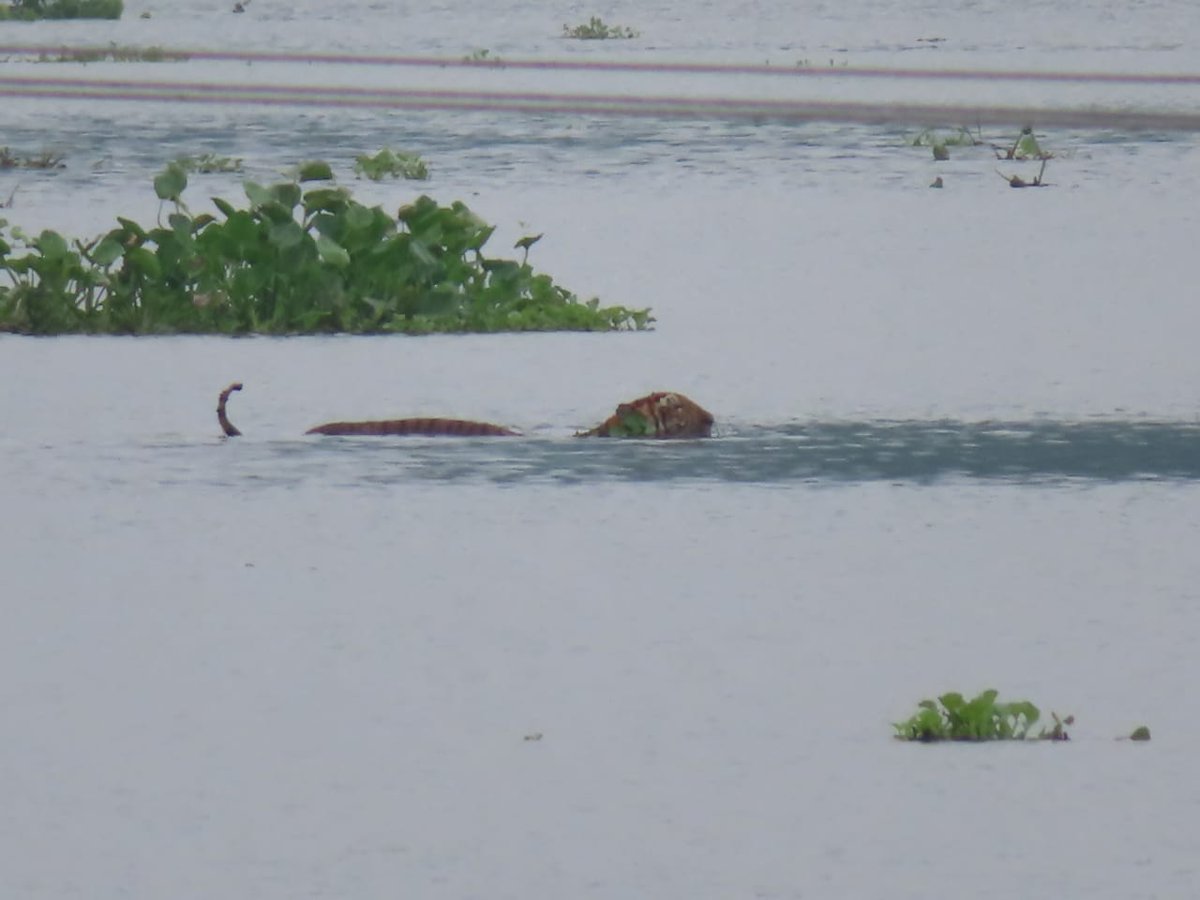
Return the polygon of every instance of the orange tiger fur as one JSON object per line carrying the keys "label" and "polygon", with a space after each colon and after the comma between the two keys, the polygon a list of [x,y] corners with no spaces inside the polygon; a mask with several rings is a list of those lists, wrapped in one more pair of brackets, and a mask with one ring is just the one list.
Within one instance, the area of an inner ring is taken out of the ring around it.
{"label": "orange tiger fur", "polygon": [[626,403],[620,404],[614,414],[598,426],[576,436],[673,438],[678,437],[710,437],[714,421],[713,415],[684,395],[676,392],[656,392]]}
{"label": "orange tiger fur", "polygon": [[[438,436],[512,436],[520,433],[505,427],[483,422],[443,418],[407,418],[403,419],[326,423],[309,429],[305,434],[342,435],[415,435]],[[220,393],[217,408],[218,421],[225,435],[230,437],[242,434],[229,420],[226,413],[226,405],[231,392],[242,390],[242,383],[232,383]]]}
{"label": "orange tiger fur", "polygon": [[520,433],[508,428],[488,423],[444,418],[408,418],[404,419],[369,421],[339,422],[328,423],[309,429],[305,434],[342,435],[415,435],[438,436],[514,436]]}
{"label": "orange tiger fur", "polygon": [[[684,395],[676,392],[656,392],[620,405],[614,414],[598,426],[575,436],[672,438],[681,437],[710,437],[714,420],[713,415]],[[446,436],[513,436],[521,434],[506,427],[482,422],[443,418],[407,418],[403,419],[333,422],[313,427],[305,434],[390,436],[405,435]],[[227,417],[226,406],[231,393],[242,390],[242,383],[233,383],[219,393],[217,411],[218,420],[224,434],[229,437],[242,435]]]}

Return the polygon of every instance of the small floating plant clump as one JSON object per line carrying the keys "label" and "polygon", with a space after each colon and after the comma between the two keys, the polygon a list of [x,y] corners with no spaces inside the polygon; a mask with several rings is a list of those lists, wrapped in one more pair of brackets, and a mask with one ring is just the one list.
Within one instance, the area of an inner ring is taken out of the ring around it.
{"label": "small floating plant clump", "polygon": [[78,19],[119,19],[123,12],[123,0],[13,0],[6,5],[0,5],[0,20]]}
{"label": "small floating plant clump", "polygon": [[301,165],[294,180],[267,186],[245,182],[246,205],[212,197],[219,217],[205,213],[193,215],[181,197],[189,179],[183,165],[171,164],[153,180],[158,198],[174,208],[153,227],[118,217],[116,227],[89,242],[71,240],[49,229],[32,236],[0,219],[0,330],[36,334],[85,333],[132,334],[203,333],[243,334],[496,332],[503,331],[596,331],[646,329],[654,320],[648,311],[584,301],[527,263],[485,255],[484,248],[494,229],[458,200],[445,207],[427,195],[418,197],[394,214],[356,202],[347,188],[327,183],[305,189],[304,182],[333,180],[329,164],[318,161]]}
{"label": "small floating plant clump", "polygon": [[[997,159],[1016,161],[1040,161],[1040,169],[1031,179],[1015,174],[1007,174],[997,171],[1012,188],[1045,187],[1051,184],[1044,179],[1047,162],[1055,156],[1040,145],[1030,126],[1021,130],[1011,145],[989,144]],[[910,141],[913,147],[926,146],[931,148],[934,160],[940,162],[950,160],[950,147],[978,146],[985,143],[981,132],[973,133],[965,127],[959,127],[955,132],[947,133],[934,129],[926,129]],[[943,187],[945,183],[940,175],[931,186]]]}
{"label": "small floating plant clump", "polygon": [[505,64],[499,56],[492,55],[490,50],[485,48],[478,48],[461,58],[464,63],[501,67]]}
{"label": "small floating plant clump", "polygon": [[211,153],[177,157],[172,163],[188,173],[205,174],[241,172],[242,168],[242,162],[241,158],[226,157]]}
{"label": "small floating plant clump", "polygon": [[960,126],[954,130],[946,132],[932,128],[927,128],[914,137],[911,142],[911,146],[918,147],[927,146],[931,147],[942,146],[975,146],[982,143],[982,137],[972,133],[966,126]]}
{"label": "small floating plant clump", "polygon": [[640,36],[640,32],[630,27],[624,26],[609,26],[598,17],[593,16],[585,23],[573,26],[563,24],[563,37],[575,39],[586,40],[633,39]]}
{"label": "small floating plant clump", "polygon": [[14,153],[6,146],[0,148],[0,169],[20,168],[25,169],[60,169],[65,167],[62,156],[47,150],[35,155],[25,155]]}
{"label": "small floating plant clump", "polygon": [[410,180],[426,180],[430,177],[427,164],[416,154],[393,150],[389,148],[384,148],[372,156],[362,155],[356,157],[355,168],[356,174],[374,181],[379,181],[388,176]]}
{"label": "small floating plant clump", "polygon": [[1074,724],[1074,716],[1062,718],[1052,712],[1054,725],[1033,734],[1032,729],[1041,716],[1038,708],[1028,701],[997,702],[998,691],[987,690],[968,701],[958,692],[945,693],[935,700],[920,701],[918,711],[904,722],[894,723],[897,739],[921,742],[963,741],[970,742],[1037,739],[1061,741],[1068,740],[1066,726]]}
{"label": "small floating plant clump", "polygon": [[89,63],[109,61],[116,62],[180,62],[190,59],[190,53],[169,50],[156,46],[143,47],[128,45],[118,45],[113,41],[106,47],[63,47],[54,53],[42,52],[38,57],[38,62],[73,63]]}

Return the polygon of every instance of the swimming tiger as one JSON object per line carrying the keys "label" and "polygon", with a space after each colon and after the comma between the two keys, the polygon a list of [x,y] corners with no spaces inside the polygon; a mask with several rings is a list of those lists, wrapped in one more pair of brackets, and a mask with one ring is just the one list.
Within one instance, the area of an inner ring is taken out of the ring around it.
{"label": "swimming tiger", "polygon": [[[505,427],[483,422],[445,418],[405,418],[403,419],[332,422],[316,426],[308,430],[305,434],[340,435],[413,435],[436,436],[514,436],[520,433]],[[242,390],[242,383],[232,383],[219,394],[217,411],[218,421],[227,437],[239,436],[241,432],[229,420],[226,413],[226,405],[231,392]]]}
{"label": "swimming tiger", "polygon": [[[682,394],[671,392],[656,392],[618,406],[615,414],[593,429],[577,433],[576,437],[648,437],[653,438],[710,437],[714,420],[713,415]],[[305,434],[394,436],[399,435],[449,436],[517,436],[521,432],[490,423],[444,418],[405,418],[401,419],[333,422],[313,427]],[[244,388],[241,383],[233,383],[219,393],[217,417],[224,434],[228,437],[240,436],[241,432],[228,419],[226,409],[229,395]]]}
{"label": "swimming tiger", "polygon": [[713,415],[684,395],[676,392],[656,392],[626,403],[620,404],[613,415],[598,426],[575,436],[582,437],[650,437],[655,438],[710,437],[714,421]]}

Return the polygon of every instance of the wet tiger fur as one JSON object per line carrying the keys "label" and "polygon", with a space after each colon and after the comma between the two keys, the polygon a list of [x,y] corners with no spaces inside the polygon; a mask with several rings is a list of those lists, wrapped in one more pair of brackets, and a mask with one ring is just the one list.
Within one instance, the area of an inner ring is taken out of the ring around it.
{"label": "wet tiger fur", "polygon": [[[710,437],[714,420],[712,414],[682,394],[671,392],[656,392],[618,406],[615,414],[593,429],[577,433],[577,437],[647,437],[651,438]],[[405,419],[332,422],[313,427],[305,434],[394,436],[401,435],[445,436],[515,436],[521,433],[506,427],[483,422],[443,418],[403,418]],[[233,392],[242,390],[242,383],[232,383],[219,394],[217,413],[219,423],[226,437],[240,436],[241,432],[228,419],[226,411],[227,402]]]}
{"label": "wet tiger fur", "polygon": [[227,401],[232,392],[243,390],[243,385],[239,381],[231,384],[220,392],[218,400],[217,413],[219,423],[226,437],[240,436],[241,432],[233,425],[227,417],[226,410]]}
{"label": "wet tiger fur", "polygon": [[305,434],[342,435],[414,435],[437,436],[514,436],[520,433],[506,427],[483,422],[443,418],[405,418],[407,419],[340,422],[327,423],[310,429]]}
{"label": "wet tiger fur", "polygon": [[710,437],[714,421],[713,415],[684,395],[676,392],[656,392],[626,403],[620,404],[613,416],[594,428],[576,435],[582,437],[642,437],[665,438],[688,437]]}

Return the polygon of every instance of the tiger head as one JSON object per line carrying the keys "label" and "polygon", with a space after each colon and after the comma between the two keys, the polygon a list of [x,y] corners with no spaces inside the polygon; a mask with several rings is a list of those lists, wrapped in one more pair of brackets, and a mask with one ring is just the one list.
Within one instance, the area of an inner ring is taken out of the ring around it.
{"label": "tiger head", "polygon": [[595,428],[581,433],[577,436],[670,438],[679,437],[710,437],[714,420],[713,415],[684,395],[676,392],[656,392],[618,406],[615,414]]}

